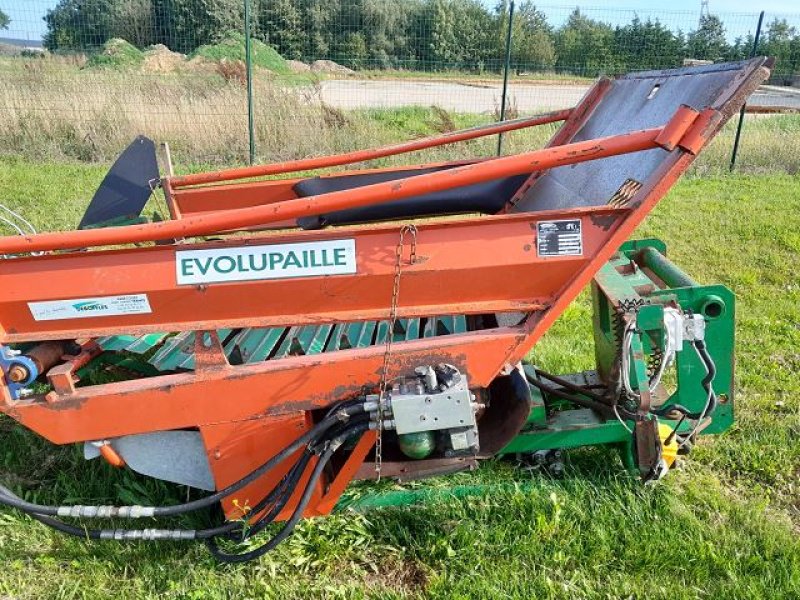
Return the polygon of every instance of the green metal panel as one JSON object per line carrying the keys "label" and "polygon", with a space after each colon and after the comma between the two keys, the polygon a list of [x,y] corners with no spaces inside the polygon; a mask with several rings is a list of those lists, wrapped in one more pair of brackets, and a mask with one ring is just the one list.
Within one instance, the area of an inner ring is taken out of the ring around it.
{"label": "green metal panel", "polygon": [[423,336],[427,338],[442,335],[446,335],[466,332],[467,328],[466,323],[466,317],[462,315],[456,315],[452,316],[446,316],[432,317],[428,319],[424,327]]}
{"label": "green metal panel", "polygon": [[370,346],[376,327],[376,322],[371,321],[369,322],[341,323],[335,326],[325,347],[325,352],[328,352],[353,348],[361,348]]}
{"label": "green metal panel", "polygon": [[333,328],[333,325],[314,325],[310,326],[294,327],[290,328],[275,355],[274,358],[281,358],[293,355],[304,355],[321,353],[324,349],[329,336]]}
{"label": "green metal panel", "polygon": [[[420,323],[420,319],[399,319],[395,322],[393,342],[399,342],[419,339]],[[389,321],[381,321],[377,323],[377,330],[375,338],[375,344],[378,345],[386,343],[386,338],[389,327]]]}
{"label": "green metal panel", "polygon": [[229,359],[237,353],[243,364],[257,363],[266,360],[271,354],[285,332],[285,328],[248,328],[240,331],[225,344],[225,351]]}
{"label": "green metal panel", "polygon": [[[195,332],[181,332],[166,341],[162,347],[147,361],[160,371],[171,371],[179,369],[185,369],[189,370],[194,369],[194,356]],[[228,329],[222,329],[217,332],[219,339],[223,342],[230,334],[232,330]]]}
{"label": "green metal panel", "polygon": [[604,421],[593,411],[589,409],[575,409],[556,412],[548,419],[544,428],[525,430],[516,437],[502,450],[501,454],[518,453],[531,453],[541,450],[561,448],[568,448],[625,442],[630,438],[630,434],[619,421],[615,420]]}
{"label": "green metal panel", "polygon": [[179,365],[185,361],[187,356],[193,352],[195,335],[194,332],[181,332],[166,340],[162,347],[154,354],[149,361],[154,367],[161,371],[168,371],[175,370]]}
{"label": "green metal panel", "polygon": [[346,510],[358,512],[365,512],[370,510],[394,507],[404,507],[422,504],[439,504],[457,499],[461,499],[478,496],[484,496],[501,493],[527,492],[542,484],[536,481],[518,483],[506,483],[482,485],[465,485],[446,487],[431,487],[415,489],[396,489],[385,491],[372,492],[352,497],[344,496],[335,507],[337,511]]}
{"label": "green metal panel", "polygon": [[154,333],[141,336],[121,335],[104,337],[97,340],[98,345],[105,351],[125,351],[139,354],[143,354],[150,350],[162,342],[167,335],[166,333]]}

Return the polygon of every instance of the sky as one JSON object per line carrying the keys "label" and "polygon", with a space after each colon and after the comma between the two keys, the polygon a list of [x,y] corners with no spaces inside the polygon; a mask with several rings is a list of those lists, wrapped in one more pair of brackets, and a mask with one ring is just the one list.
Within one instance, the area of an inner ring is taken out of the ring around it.
{"label": "sky", "polygon": [[[599,0],[568,0],[562,1],[547,0],[535,3],[547,14],[551,24],[559,26],[574,7],[578,6],[590,16],[616,25],[629,22],[635,12],[640,18],[657,17],[666,25],[686,31],[692,28],[696,22],[700,12],[700,0],[672,0],[668,3],[643,0],[613,0],[606,2]],[[757,12],[763,10],[767,12],[766,21],[770,21],[771,15],[792,15],[792,23],[800,27],[800,2],[796,0],[709,0],[710,12],[721,15],[728,29],[728,36],[732,38],[754,31]],[[10,17],[11,23],[9,30],[1,32],[0,36],[39,41],[46,29],[42,18],[47,10],[55,6],[58,0],[0,0],[0,9]],[[482,0],[485,4],[493,6],[497,0]]]}

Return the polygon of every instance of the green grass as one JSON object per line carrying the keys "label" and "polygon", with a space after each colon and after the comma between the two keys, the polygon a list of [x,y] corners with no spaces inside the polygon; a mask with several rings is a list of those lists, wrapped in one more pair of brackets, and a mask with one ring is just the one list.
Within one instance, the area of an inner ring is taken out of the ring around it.
{"label": "green grass", "polygon": [[[198,56],[213,61],[232,60],[245,61],[245,37],[237,32],[230,32],[219,43],[200,46],[191,56],[193,58]],[[290,70],[286,62],[275,49],[258,40],[252,39],[251,44],[253,59],[253,65],[270,70],[276,73],[289,74]]]}
{"label": "green grass", "polygon": [[[644,487],[624,473],[615,455],[601,448],[569,452],[567,477],[559,481],[518,469],[510,460],[486,463],[479,471],[415,484],[441,486],[474,482],[504,484],[499,492],[409,509],[340,514],[303,523],[291,539],[259,562],[230,568],[215,564],[200,545],[87,543],[62,537],[12,511],[0,511],[0,596],[19,598],[418,598],[800,598],[800,286],[797,274],[800,255],[800,177],[787,175],[738,175],[681,181],[642,226],[637,236],[659,236],[669,244],[669,255],[699,281],[724,283],[737,292],[737,423],[728,434],[703,440],[684,467],[654,487]],[[170,486],[82,460],[78,447],[55,448],[4,418],[0,423],[0,479],[42,502],[177,501],[179,492]],[[74,227],[106,167],[30,163],[0,158],[0,197],[44,229]],[[585,295],[571,306],[536,348],[531,357],[550,371],[566,371],[592,367],[590,308]],[[359,496],[377,488],[359,483],[352,492]],[[378,489],[394,487],[386,481]]]}
{"label": "green grass", "polygon": [[[319,80],[318,74],[308,73],[296,73],[292,71],[287,62],[273,47],[257,39],[251,38],[251,54],[253,67],[267,71],[278,81],[285,84],[306,84]],[[189,57],[190,59],[200,57],[212,62],[237,61],[244,63],[246,59],[245,48],[245,36],[235,31],[227,33],[218,43],[200,46]]]}

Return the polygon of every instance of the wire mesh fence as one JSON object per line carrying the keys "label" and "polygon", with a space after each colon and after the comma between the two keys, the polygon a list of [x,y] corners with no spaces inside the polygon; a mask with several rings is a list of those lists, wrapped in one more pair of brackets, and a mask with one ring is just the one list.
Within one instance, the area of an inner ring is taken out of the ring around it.
{"label": "wire mesh fence", "polygon": [[[709,13],[538,5],[525,0],[513,8],[509,0],[494,5],[475,0],[0,0],[0,152],[59,159],[109,160],[139,132],[169,143],[180,165],[241,163],[249,158],[249,116],[257,160],[285,159],[350,149],[494,120],[575,105],[597,76],[746,58],[753,50],[760,13]],[[800,15],[766,14],[757,51],[777,58],[770,84],[750,100],[763,113],[800,110]],[[740,162],[741,168],[797,170],[800,153],[800,115],[748,115],[744,128]],[[708,166],[728,166],[733,128],[715,146]],[[545,140],[549,132],[509,136],[504,151],[512,152]],[[253,103],[248,103],[245,4],[249,2]],[[494,140],[474,141],[470,152],[489,154],[497,150]],[[443,149],[433,158],[452,157],[452,149]],[[503,105],[504,74],[509,76]]]}

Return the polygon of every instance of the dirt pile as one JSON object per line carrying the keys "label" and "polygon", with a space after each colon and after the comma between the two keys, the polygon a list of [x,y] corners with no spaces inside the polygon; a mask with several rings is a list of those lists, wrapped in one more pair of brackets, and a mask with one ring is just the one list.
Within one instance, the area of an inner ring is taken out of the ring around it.
{"label": "dirt pile", "polygon": [[161,73],[165,73],[177,71],[183,67],[186,60],[186,55],[172,51],[163,44],[158,44],[148,48],[144,53],[142,68],[143,72]]}
{"label": "dirt pile", "polygon": [[311,71],[318,73],[323,73],[348,76],[354,75],[356,72],[349,68],[330,60],[315,60],[310,67]]}
{"label": "dirt pile", "polygon": [[287,60],[286,64],[290,71],[294,73],[307,73],[312,71],[312,67],[309,65],[303,62],[295,60]]}

